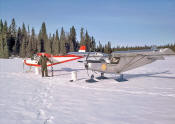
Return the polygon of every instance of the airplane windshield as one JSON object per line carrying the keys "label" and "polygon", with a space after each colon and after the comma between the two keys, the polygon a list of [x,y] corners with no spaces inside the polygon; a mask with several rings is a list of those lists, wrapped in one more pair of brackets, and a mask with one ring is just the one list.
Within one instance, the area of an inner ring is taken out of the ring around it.
{"label": "airplane windshield", "polygon": [[120,60],[120,57],[112,57],[111,60],[111,64],[118,64]]}

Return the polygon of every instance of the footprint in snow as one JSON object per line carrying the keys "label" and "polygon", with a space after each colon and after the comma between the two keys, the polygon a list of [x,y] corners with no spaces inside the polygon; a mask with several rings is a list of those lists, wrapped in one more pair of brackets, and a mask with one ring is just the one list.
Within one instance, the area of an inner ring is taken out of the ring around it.
{"label": "footprint in snow", "polygon": [[48,109],[52,106],[52,103],[48,103],[46,106],[47,110]]}
{"label": "footprint in snow", "polygon": [[40,109],[38,112],[37,117],[37,119],[46,119],[46,116],[44,110]]}
{"label": "footprint in snow", "polygon": [[53,124],[53,121],[54,117],[52,116],[50,117],[44,121],[44,124]]}

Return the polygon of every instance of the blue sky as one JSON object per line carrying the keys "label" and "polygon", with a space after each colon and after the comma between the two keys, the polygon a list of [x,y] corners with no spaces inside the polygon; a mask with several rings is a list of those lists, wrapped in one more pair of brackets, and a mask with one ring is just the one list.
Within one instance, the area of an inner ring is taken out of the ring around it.
{"label": "blue sky", "polygon": [[8,24],[12,23],[11,22],[12,18],[15,18],[17,26],[21,26],[23,22],[31,27],[34,27],[37,34],[41,26],[42,22],[45,21],[46,23],[48,33],[54,33],[57,28],[60,32],[62,25],[66,31],[69,31],[69,28],[74,25],[78,34],[77,38],[79,41],[79,36],[80,28],[83,27],[88,30],[89,34],[95,36],[96,41],[100,41],[105,44],[107,41],[111,41],[113,46],[120,45],[127,45],[131,46],[138,45],[160,45],[170,43],[175,43],[175,0],[0,0],[0,16],[3,20],[7,20]]}

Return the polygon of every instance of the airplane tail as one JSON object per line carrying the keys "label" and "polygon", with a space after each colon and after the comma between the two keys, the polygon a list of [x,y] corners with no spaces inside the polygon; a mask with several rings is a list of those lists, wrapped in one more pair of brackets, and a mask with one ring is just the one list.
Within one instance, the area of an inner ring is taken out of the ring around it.
{"label": "airplane tail", "polygon": [[78,52],[86,52],[86,46],[81,46]]}
{"label": "airplane tail", "polygon": [[45,53],[37,53],[38,56],[41,56],[43,54],[47,57],[51,57],[51,54]]}

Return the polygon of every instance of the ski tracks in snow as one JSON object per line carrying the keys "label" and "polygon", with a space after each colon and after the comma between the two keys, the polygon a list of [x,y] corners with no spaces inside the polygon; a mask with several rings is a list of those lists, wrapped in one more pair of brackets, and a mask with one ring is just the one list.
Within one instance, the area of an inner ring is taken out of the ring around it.
{"label": "ski tracks in snow", "polygon": [[40,98],[41,105],[39,106],[38,107],[37,119],[39,119],[43,120],[43,124],[53,124],[54,116],[50,115],[48,111],[49,111],[49,110],[52,106],[53,97],[52,94],[52,89],[53,87],[51,79],[50,81],[46,80],[48,81],[44,83],[45,87],[45,88],[41,90],[41,89],[38,90],[39,100]]}
{"label": "ski tracks in snow", "polygon": [[54,99],[53,100],[52,90],[53,88],[52,79],[49,80],[42,78],[42,82],[39,83],[41,83],[41,87],[40,88],[36,87],[36,92],[36,96],[33,96],[32,100],[32,104],[35,106],[36,112],[36,119],[42,121],[43,124],[54,124],[54,117],[49,111],[51,107],[52,109],[52,103]]}

